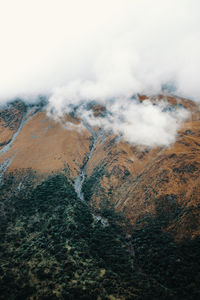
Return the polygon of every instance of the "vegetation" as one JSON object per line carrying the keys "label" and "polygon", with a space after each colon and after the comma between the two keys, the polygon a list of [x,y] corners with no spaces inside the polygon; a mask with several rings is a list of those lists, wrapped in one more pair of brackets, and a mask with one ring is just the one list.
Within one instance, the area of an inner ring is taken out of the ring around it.
{"label": "vegetation", "polygon": [[2,120],[5,122],[3,126],[5,127],[9,127],[11,130],[15,130],[19,125],[22,119],[23,115],[26,111],[26,106],[20,99],[16,99],[15,101],[9,104],[2,110],[0,106],[0,121]]}
{"label": "vegetation", "polygon": [[200,278],[200,239],[196,238],[192,240],[186,239],[183,241],[178,243],[174,242],[173,237],[168,233],[162,231],[162,226],[166,221],[159,218],[149,219],[144,226],[138,228],[132,232],[132,241],[135,250],[136,264],[141,267],[144,272],[152,278],[153,278],[168,289],[175,291],[175,299],[200,299],[200,290],[199,286]]}
{"label": "vegetation", "polygon": [[109,226],[104,226],[93,217],[87,205],[78,200],[73,187],[67,180],[64,175],[56,175],[50,177],[34,187],[34,176],[29,180],[24,181],[23,188],[17,190],[14,175],[5,180],[1,195],[0,232],[0,299],[112,299],[198,299],[199,261],[198,251],[199,245],[198,241],[185,242],[185,244],[176,245],[169,236],[160,230],[159,224],[149,222],[148,226],[134,230],[129,237],[125,232],[125,227],[121,225],[126,223],[123,217],[111,210],[105,208],[99,213],[108,220]]}
{"label": "vegetation", "polygon": [[105,171],[103,167],[101,168],[96,167],[89,178],[86,179],[83,184],[82,189],[86,201],[90,201],[91,198],[94,192],[94,189],[96,189],[98,185],[98,188],[101,188],[99,184],[100,182],[100,181],[105,173]]}

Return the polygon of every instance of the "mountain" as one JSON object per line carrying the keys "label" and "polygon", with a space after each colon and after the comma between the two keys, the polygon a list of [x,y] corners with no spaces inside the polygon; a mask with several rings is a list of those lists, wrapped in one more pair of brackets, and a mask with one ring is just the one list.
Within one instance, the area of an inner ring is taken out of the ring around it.
{"label": "mountain", "polygon": [[[189,111],[189,116],[179,129],[175,143],[169,146],[150,147],[130,144],[109,130],[98,127],[92,127],[78,115],[71,113],[61,118],[53,118],[46,113],[46,102],[42,101],[34,105],[28,105],[18,99],[1,108],[0,113],[0,186],[1,190],[0,203],[1,236],[0,241],[0,299],[160,299],[198,299],[200,295],[199,283],[200,277],[200,216],[200,113],[198,104],[190,100],[168,95],[158,95],[148,98],[155,106],[160,101],[167,101],[169,111],[182,107]],[[97,118],[106,114],[106,107],[92,103],[89,107]],[[138,94],[138,101],[143,102],[148,96]]]}

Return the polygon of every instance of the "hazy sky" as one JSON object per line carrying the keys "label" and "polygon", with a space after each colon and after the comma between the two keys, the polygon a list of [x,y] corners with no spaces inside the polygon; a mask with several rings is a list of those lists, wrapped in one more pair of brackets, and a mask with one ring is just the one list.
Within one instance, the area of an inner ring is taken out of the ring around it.
{"label": "hazy sky", "polygon": [[158,91],[164,82],[174,82],[181,93],[189,97],[200,98],[199,72],[200,68],[200,0],[194,0],[78,0],[0,0],[0,100],[22,94],[28,95],[47,92],[51,93],[56,88],[64,86],[67,97],[71,97],[74,101],[78,98],[104,98],[126,96],[138,92]]}
{"label": "hazy sky", "polygon": [[[151,103],[138,105],[129,101],[129,97],[137,93],[158,93],[164,83],[176,85],[176,93],[196,100],[200,100],[200,0],[69,0],[0,0],[0,104],[17,96],[25,97],[27,100],[38,95],[47,93],[49,97],[49,108],[57,114],[66,111],[71,103],[78,104],[82,101],[96,100],[105,104],[111,113],[112,119],[104,121],[103,127],[111,127],[114,131],[119,132],[132,143],[140,143],[146,145],[168,145],[174,141],[179,124],[185,117],[184,113],[180,112],[175,115],[163,112],[161,107],[153,108]],[[114,105],[110,106],[109,99],[116,99]],[[125,120],[122,127],[121,119]],[[83,116],[88,112],[82,111]],[[91,116],[88,121],[93,122]]]}

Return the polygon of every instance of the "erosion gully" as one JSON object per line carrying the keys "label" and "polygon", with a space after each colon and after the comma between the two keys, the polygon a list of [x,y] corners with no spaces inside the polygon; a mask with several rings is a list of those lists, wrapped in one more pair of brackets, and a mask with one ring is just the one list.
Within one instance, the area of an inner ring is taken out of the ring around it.
{"label": "erosion gully", "polygon": [[[93,155],[97,142],[99,136],[101,135],[102,131],[103,130],[100,130],[96,133],[86,121],[83,121],[84,126],[86,127],[88,131],[92,134],[93,141],[86,161],[82,167],[80,172],[78,176],[76,178],[74,182],[74,187],[78,197],[83,203],[89,207],[88,203],[85,200],[84,193],[82,189],[83,187],[83,185],[86,179],[86,174],[88,163],[91,158]],[[91,212],[94,219],[99,222],[105,227],[109,225],[107,220],[101,216],[93,212]]]}
{"label": "erosion gully", "polygon": [[[78,197],[83,203],[89,207],[88,203],[85,200],[84,194],[82,188],[84,183],[86,179],[86,174],[87,166],[89,161],[93,155],[97,142],[98,138],[101,134],[103,130],[100,130],[96,133],[86,121],[83,121],[83,124],[91,134],[93,139],[89,154],[88,154],[86,162],[83,165],[79,174],[76,178],[74,182],[74,186],[76,193]],[[9,152],[10,149],[13,143],[16,139],[19,134],[20,134],[21,130],[27,121],[29,121],[32,116],[34,115],[35,111],[30,109],[24,115],[20,124],[20,125],[17,130],[14,134],[12,138],[7,145],[4,146],[0,151],[0,156],[4,155]],[[11,158],[6,158],[4,162],[0,166],[0,188],[3,183],[3,178],[5,173],[12,162],[13,159],[16,154],[15,152]],[[101,216],[93,212],[91,212],[94,219],[101,223],[104,227],[108,226],[109,225],[107,220]]]}

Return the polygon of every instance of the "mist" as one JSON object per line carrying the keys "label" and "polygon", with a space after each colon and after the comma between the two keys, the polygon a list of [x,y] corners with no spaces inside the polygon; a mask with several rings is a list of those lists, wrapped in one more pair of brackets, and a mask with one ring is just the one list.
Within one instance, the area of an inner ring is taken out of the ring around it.
{"label": "mist", "polygon": [[[152,144],[146,139],[133,138],[133,128],[143,128],[141,132],[148,136],[148,128],[144,126],[144,118],[139,117],[148,105],[152,122],[152,128],[157,129],[156,136],[166,136],[165,140],[158,142],[165,145],[174,141],[180,122],[180,117],[164,113],[161,109],[155,110],[150,105],[141,104],[142,111],[128,100],[139,92],[147,95],[160,93],[163,86],[173,86],[175,94],[199,101],[200,97],[199,71],[200,67],[200,20],[199,16],[200,4],[198,0],[170,0],[166,1],[158,0],[115,0],[103,1],[87,0],[83,1],[55,0],[15,0],[0,1],[0,34],[1,38],[0,57],[0,104],[19,96],[27,101],[33,102],[40,94],[48,96],[51,109],[58,114],[70,106],[93,100],[108,106],[110,110],[115,110],[116,121],[109,122],[116,129],[119,118],[116,106],[123,115],[124,124],[129,124],[132,117],[139,122],[131,129],[126,126],[121,132],[125,138],[132,142],[141,142],[148,145]],[[158,111],[162,120],[155,125],[153,114],[158,118]],[[169,129],[170,118],[174,120],[173,130]],[[110,99],[115,99],[116,104],[110,109]],[[171,137],[166,133],[171,131]],[[151,135],[155,135],[155,129]]]}

